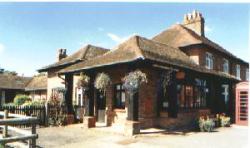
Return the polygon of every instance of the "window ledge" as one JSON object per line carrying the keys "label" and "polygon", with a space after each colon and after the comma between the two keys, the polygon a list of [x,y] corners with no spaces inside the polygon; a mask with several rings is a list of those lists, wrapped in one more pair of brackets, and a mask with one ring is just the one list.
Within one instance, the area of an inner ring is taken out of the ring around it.
{"label": "window ledge", "polygon": [[127,111],[124,109],[114,109],[115,112],[120,112],[125,113]]}

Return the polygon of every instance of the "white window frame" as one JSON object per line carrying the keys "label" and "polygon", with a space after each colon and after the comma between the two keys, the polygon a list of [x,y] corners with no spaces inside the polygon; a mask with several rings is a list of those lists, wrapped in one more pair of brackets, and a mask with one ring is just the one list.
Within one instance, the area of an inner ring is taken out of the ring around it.
{"label": "white window frame", "polygon": [[224,100],[226,104],[228,103],[229,99],[229,85],[225,84],[223,84],[222,87],[223,88],[222,95],[224,96]]}
{"label": "white window frame", "polygon": [[228,73],[229,73],[229,61],[228,60],[224,58],[223,61],[223,72]]}
{"label": "white window frame", "polygon": [[246,81],[249,81],[249,70],[250,69],[246,68],[246,79],[245,77]]}
{"label": "white window frame", "polygon": [[213,59],[213,55],[211,53],[207,52],[206,53],[206,58],[205,56],[206,62],[206,68],[209,69],[213,69],[214,62]]}
{"label": "white window frame", "polygon": [[241,69],[239,64],[236,64],[236,77],[239,79],[241,79],[240,75],[241,77],[241,71],[240,73]]}
{"label": "white window frame", "polygon": [[[84,102],[83,97],[83,92],[82,88],[77,88],[77,93],[76,97],[77,105],[80,106],[84,106],[84,103],[83,100]],[[79,99],[79,97],[80,97],[80,98]]]}

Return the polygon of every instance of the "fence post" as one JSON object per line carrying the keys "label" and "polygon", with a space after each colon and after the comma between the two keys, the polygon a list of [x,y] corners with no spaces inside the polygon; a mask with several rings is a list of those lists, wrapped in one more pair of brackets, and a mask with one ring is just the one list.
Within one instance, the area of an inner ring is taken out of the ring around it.
{"label": "fence post", "polygon": [[45,106],[45,126],[49,126],[48,125],[49,111],[49,107],[50,107],[48,103],[46,101]]}
{"label": "fence post", "polygon": [[[8,127],[9,126],[5,125],[4,124],[3,135],[4,138],[8,136]],[[4,110],[4,119],[7,119],[8,117],[8,110]]]}

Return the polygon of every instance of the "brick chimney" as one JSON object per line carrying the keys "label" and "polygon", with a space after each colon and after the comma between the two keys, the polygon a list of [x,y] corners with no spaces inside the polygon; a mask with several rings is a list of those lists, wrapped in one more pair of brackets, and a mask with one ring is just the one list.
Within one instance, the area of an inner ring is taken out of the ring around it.
{"label": "brick chimney", "polygon": [[184,15],[183,25],[188,28],[192,30],[197,33],[197,34],[201,36],[205,36],[204,31],[205,20],[204,19],[201,13],[195,10],[191,13],[187,14]]}
{"label": "brick chimney", "polygon": [[57,61],[61,61],[60,60],[67,57],[66,50],[67,49],[58,49],[57,57]]}

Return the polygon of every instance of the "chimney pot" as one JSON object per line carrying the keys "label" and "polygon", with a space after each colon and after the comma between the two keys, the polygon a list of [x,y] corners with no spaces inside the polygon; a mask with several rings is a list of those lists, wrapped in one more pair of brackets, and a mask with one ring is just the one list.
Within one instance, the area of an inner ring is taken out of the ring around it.
{"label": "chimney pot", "polygon": [[201,13],[196,10],[192,10],[194,11],[191,13],[186,14],[188,15],[184,15],[184,18],[183,25],[186,25],[184,26],[192,30],[198,34],[202,36],[204,36],[204,27],[205,23],[204,25],[205,21],[204,18],[203,18]]}
{"label": "chimney pot", "polygon": [[63,60],[62,59],[67,57],[66,50],[67,49],[58,49],[57,61]]}

